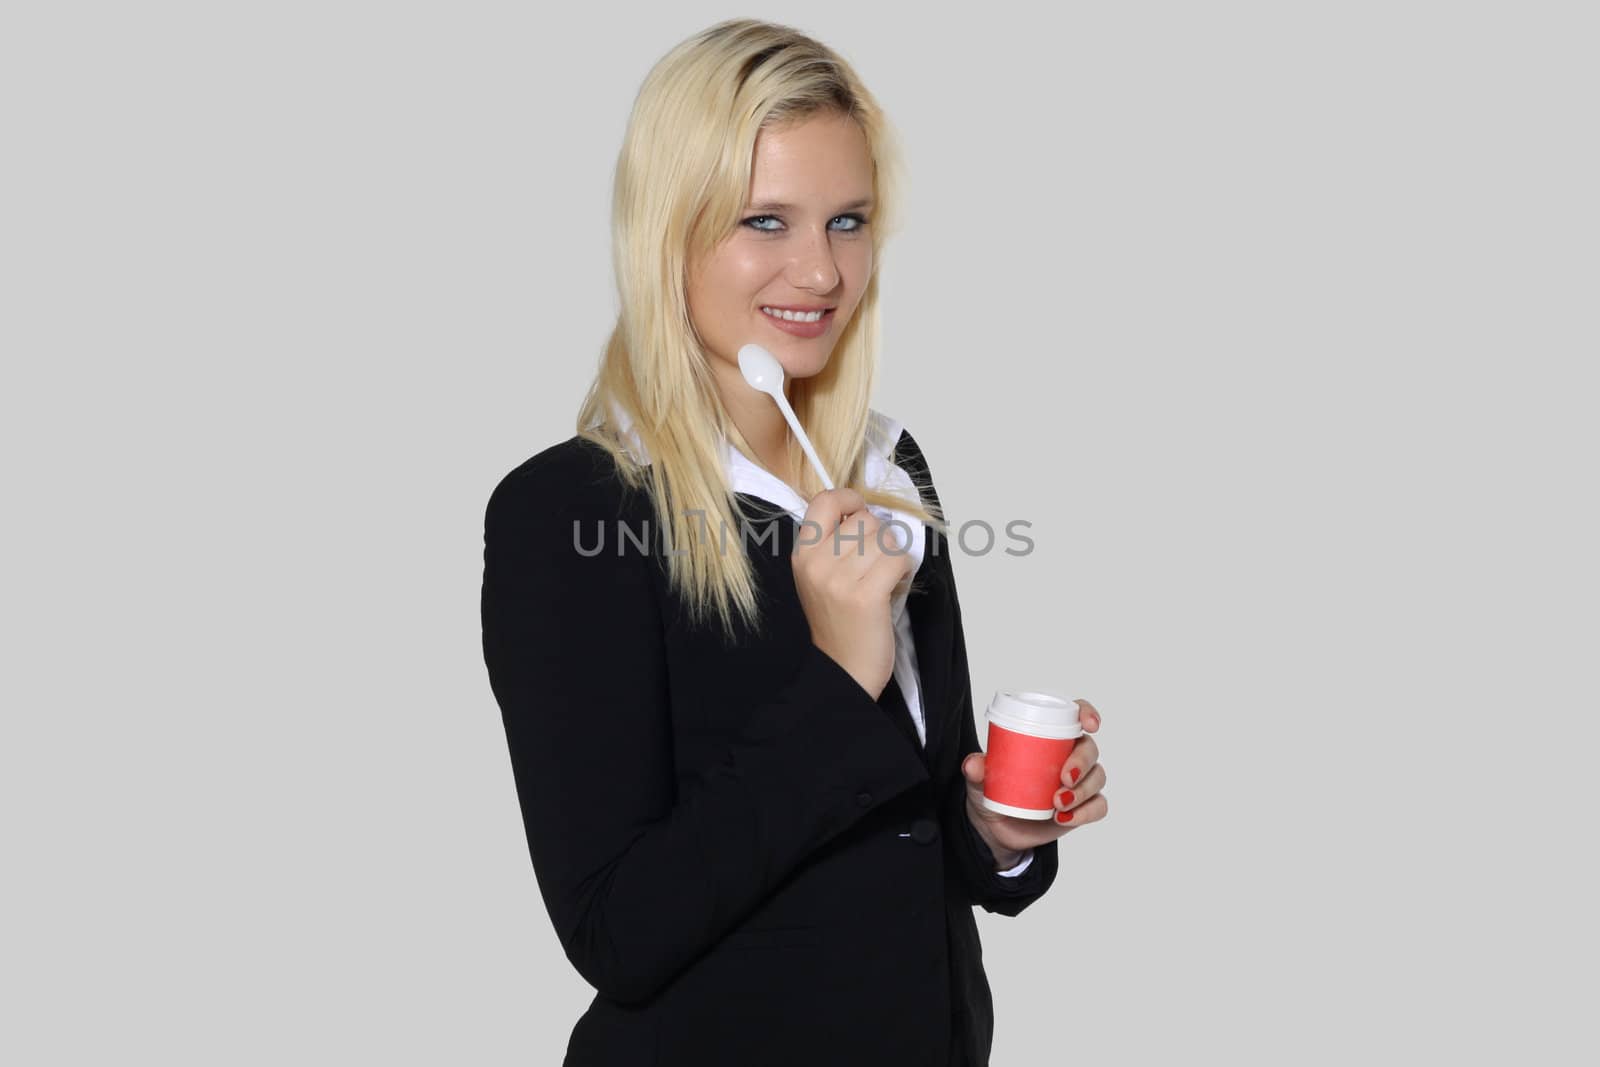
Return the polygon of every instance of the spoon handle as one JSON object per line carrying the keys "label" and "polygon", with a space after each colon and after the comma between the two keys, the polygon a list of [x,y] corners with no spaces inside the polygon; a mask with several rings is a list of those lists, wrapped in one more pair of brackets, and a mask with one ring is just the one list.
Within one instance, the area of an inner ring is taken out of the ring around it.
{"label": "spoon handle", "polygon": [[791,407],[785,395],[780,390],[772,394],[816,473],[827,490],[831,490],[835,487]]}

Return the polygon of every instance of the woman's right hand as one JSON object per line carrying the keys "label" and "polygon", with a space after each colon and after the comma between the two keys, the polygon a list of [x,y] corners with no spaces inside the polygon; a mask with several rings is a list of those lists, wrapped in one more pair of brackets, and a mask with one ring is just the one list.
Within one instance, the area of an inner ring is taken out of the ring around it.
{"label": "woman's right hand", "polygon": [[909,551],[896,551],[900,539],[868,510],[863,497],[853,489],[841,488],[820,492],[810,501],[791,557],[796,587],[815,645],[844,668],[876,700],[886,687],[894,666],[895,640],[891,615],[891,596],[898,582],[910,574],[915,564]]}

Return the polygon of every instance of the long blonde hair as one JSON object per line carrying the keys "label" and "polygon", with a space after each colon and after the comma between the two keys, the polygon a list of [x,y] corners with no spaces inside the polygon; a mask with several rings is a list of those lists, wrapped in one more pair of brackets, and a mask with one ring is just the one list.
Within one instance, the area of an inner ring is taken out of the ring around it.
{"label": "long blonde hair", "polygon": [[[884,113],[847,62],[832,50],[792,28],[751,19],[729,19],[677,45],[652,68],[637,94],[615,169],[611,247],[621,310],[578,418],[577,433],[609,450],[628,485],[648,487],[661,536],[670,538],[669,579],[695,621],[715,615],[730,636],[736,620],[757,627],[759,611],[750,562],[743,551],[721,551],[718,538],[699,536],[707,525],[739,531],[741,516],[723,469],[719,438],[753,455],[721,402],[707,353],[691,323],[686,292],[687,269],[734,232],[746,204],[758,132],[833,111],[854,119],[863,130],[874,165],[873,272],[858,306],[821,374],[791,381],[790,401],[836,485],[854,488],[870,503],[898,508],[942,528],[942,516],[917,501],[863,485],[869,408],[879,346],[879,278],[883,243],[895,226],[901,158]],[[824,487],[791,444],[792,472],[807,499]],[[642,445],[649,462],[638,463],[630,450],[629,433]],[[619,410],[631,425],[618,426]]]}

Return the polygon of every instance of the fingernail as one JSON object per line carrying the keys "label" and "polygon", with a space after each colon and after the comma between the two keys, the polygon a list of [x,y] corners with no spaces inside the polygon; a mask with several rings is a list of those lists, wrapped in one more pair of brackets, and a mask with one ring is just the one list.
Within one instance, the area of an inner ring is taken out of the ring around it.
{"label": "fingernail", "polygon": [[1080,769],[1076,768],[1072,768],[1070,771],[1070,780],[1075,784],[1080,776]]}
{"label": "fingernail", "polygon": [[1070,791],[1063,790],[1058,796],[1057,803],[1063,806],[1070,806],[1074,801],[1074,794]]}
{"label": "fingernail", "polygon": [[1073,813],[1069,810],[1064,812],[1057,813],[1056,817],[1056,821],[1063,824],[1071,821]]}

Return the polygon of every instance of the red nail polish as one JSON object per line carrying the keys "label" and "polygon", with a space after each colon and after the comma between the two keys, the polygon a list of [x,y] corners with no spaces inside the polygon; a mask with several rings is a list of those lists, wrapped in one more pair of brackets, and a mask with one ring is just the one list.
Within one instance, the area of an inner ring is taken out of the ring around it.
{"label": "red nail polish", "polygon": [[1071,821],[1073,813],[1069,811],[1057,813],[1056,820],[1059,823],[1065,823]]}
{"label": "red nail polish", "polygon": [[1074,794],[1070,791],[1063,791],[1059,796],[1058,803],[1065,805],[1071,805],[1074,801]]}
{"label": "red nail polish", "polygon": [[1080,776],[1081,771],[1077,768],[1071,768],[1070,775],[1071,781],[1075,784]]}

